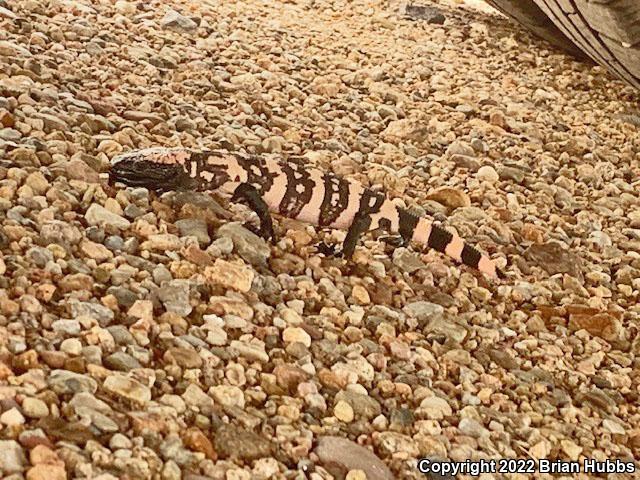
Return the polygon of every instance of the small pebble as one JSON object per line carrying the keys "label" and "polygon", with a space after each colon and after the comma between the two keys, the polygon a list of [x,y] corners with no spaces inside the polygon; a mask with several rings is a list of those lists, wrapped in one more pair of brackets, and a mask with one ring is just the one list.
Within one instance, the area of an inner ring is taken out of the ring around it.
{"label": "small pebble", "polygon": [[484,181],[491,183],[495,183],[499,180],[499,176],[495,169],[491,166],[484,166],[480,167],[476,173],[476,176],[479,180]]}

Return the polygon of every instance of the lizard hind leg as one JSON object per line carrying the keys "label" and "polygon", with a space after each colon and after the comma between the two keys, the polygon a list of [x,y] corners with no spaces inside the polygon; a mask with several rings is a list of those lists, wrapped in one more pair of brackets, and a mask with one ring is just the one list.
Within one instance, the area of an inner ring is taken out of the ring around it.
{"label": "lizard hind leg", "polygon": [[383,234],[377,237],[377,239],[394,248],[405,247],[409,245],[409,241],[400,235],[395,235]]}
{"label": "lizard hind leg", "polygon": [[418,218],[414,215],[403,209],[397,208],[397,224],[394,224],[391,219],[383,217],[378,219],[378,227],[374,232],[374,238],[378,239],[394,249],[401,247],[406,247],[410,245],[417,222]]}
{"label": "lizard hind leg", "polygon": [[349,228],[343,244],[342,252],[343,258],[350,259],[354,252],[357,244],[362,234],[368,231],[371,224],[371,216],[368,214],[358,213],[355,217],[350,227]]}
{"label": "lizard hind leg", "polygon": [[270,239],[273,244],[277,243],[277,238],[274,232],[272,219],[268,207],[266,203],[258,191],[253,185],[246,183],[241,183],[235,190],[231,198],[232,202],[244,201],[258,216],[260,224],[257,234],[266,240]]}
{"label": "lizard hind leg", "polygon": [[339,258],[350,259],[354,252],[359,239],[363,233],[367,232],[371,223],[371,217],[367,214],[357,214],[348,230],[341,250],[339,250],[333,245],[329,245],[324,242],[320,242],[316,246],[318,253],[322,253],[326,256],[330,256]]}

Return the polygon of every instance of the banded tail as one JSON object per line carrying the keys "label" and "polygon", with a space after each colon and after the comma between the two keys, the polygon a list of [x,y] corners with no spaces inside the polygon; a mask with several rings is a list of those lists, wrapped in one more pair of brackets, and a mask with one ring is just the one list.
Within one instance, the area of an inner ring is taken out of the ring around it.
{"label": "banded tail", "polygon": [[411,222],[408,226],[412,228],[411,239],[415,243],[427,246],[448,256],[458,262],[478,270],[490,277],[503,279],[507,277],[488,256],[482,254],[474,247],[465,242],[461,237],[435,224],[423,217],[416,217],[406,211],[403,216],[408,219],[406,221]]}

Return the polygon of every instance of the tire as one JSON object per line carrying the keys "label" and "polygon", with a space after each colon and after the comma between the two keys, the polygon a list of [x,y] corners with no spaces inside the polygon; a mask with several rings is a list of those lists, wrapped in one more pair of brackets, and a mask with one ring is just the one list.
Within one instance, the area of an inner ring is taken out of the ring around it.
{"label": "tire", "polygon": [[555,46],[580,59],[586,59],[588,58],[570,39],[565,36],[536,4],[533,0],[485,0],[492,6],[525,27],[537,36],[545,40]]}
{"label": "tire", "polygon": [[[515,18],[533,31],[537,33],[531,26],[532,22],[536,28],[545,22],[538,16],[541,11],[562,33],[562,37],[555,37],[561,42],[568,38],[592,59],[629,84],[640,89],[640,0],[535,0],[538,9],[535,14],[529,9],[534,0],[492,0],[488,0],[502,11]],[[546,34],[554,36],[558,34],[547,29]]]}
{"label": "tire", "polygon": [[536,2],[549,18],[587,54],[595,61],[631,85],[640,89],[640,1],[636,0],[536,0]]}

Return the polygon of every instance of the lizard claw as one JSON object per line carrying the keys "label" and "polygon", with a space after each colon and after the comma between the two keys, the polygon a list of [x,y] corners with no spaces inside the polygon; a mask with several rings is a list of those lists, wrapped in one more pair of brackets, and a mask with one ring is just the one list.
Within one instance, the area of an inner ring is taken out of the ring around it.
{"label": "lizard claw", "polygon": [[504,280],[508,278],[507,274],[502,270],[498,268],[496,268],[496,274],[499,280]]}
{"label": "lizard claw", "polygon": [[263,228],[255,225],[254,223],[248,221],[243,223],[243,227],[251,232],[267,241],[271,241],[270,242],[275,245],[277,243],[278,239],[274,232],[272,227],[267,227]]}
{"label": "lizard claw", "polygon": [[242,227],[258,236],[262,236],[261,231],[260,233],[260,228],[253,223],[248,221],[242,224]]}
{"label": "lizard claw", "polygon": [[407,245],[407,243],[403,237],[399,235],[381,235],[377,239],[394,248],[403,247]]}
{"label": "lizard claw", "polygon": [[330,245],[324,242],[321,242],[316,245],[317,253],[323,254],[327,257],[333,257],[340,258],[343,256],[343,252],[337,249],[335,245]]}
{"label": "lizard claw", "polygon": [[260,236],[266,240],[270,240],[270,242],[274,245],[276,245],[278,241],[278,238],[274,231],[272,226],[270,225],[268,226],[260,229]]}

